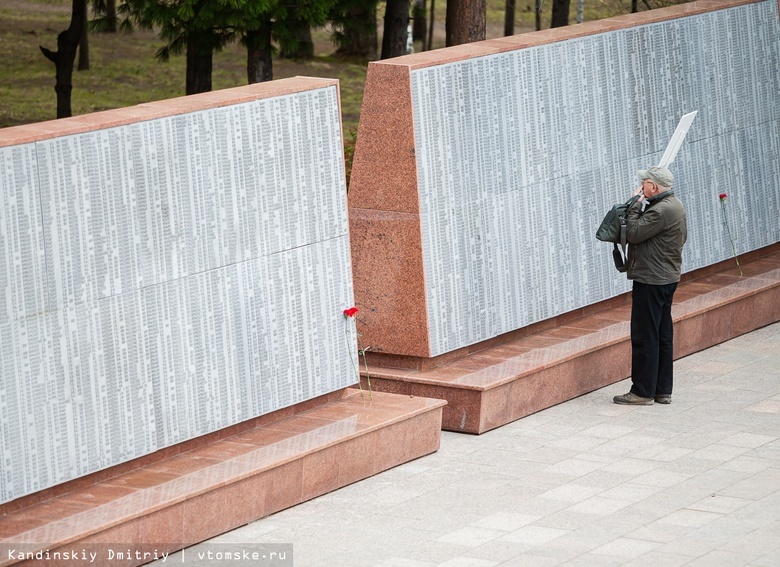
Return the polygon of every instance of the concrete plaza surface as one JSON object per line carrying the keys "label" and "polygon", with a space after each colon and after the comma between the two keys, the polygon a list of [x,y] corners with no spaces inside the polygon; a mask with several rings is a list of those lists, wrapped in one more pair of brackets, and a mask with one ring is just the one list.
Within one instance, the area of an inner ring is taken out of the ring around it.
{"label": "concrete plaza surface", "polygon": [[[207,542],[228,549],[251,543],[292,543],[295,567],[371,566],[394,567],[465,566],[708,566],[780,566],[780,322],[676,361],[674,398],[672,405],[626,406],[612,404],[611,397],[628,391],[631,382],[625,380],[477,436],[443,431],[439,451],[232,531]],[[173,554],[166,563],[181,561],[180,554]]]}

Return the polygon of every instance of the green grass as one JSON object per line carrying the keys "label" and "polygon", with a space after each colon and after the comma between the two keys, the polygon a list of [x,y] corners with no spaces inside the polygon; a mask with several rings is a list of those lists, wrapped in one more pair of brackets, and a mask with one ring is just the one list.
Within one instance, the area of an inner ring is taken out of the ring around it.
{"label": "green grass", "polygon": [[[0,52],[5,56],[0,71],[0,127],[44,121],[56,118],[56,96],[54,90],[54,65],[40,53],[40,45],[56,50],[56,35],[69,26],[71,0],[0,0]],[[185,90],[185,61],[183,56],[175,56],[165,63],[155,60],[154,53],[163,44],[152,32],[136,32],[129,34],[90,34],[90,70],[74,71],[72,103],[73,114],[77,115],[151,101],[182,96]],[[310,61],[274,60],[274,75],[276,79],[300,75],[339,78],[345,139],[350,130],[357,127],[362,100],[367,61],[341,59],[332,55],[335,49],[326,30],[317,30],[314,35],[316,57]],[[212,81],[214,90],[246,84],[245,51],[237,44],[215,55]],[[588,0],[585,11],[586,21],[626,12],[630,9],[630,0]],[[503,36],[504,0],[487,0],[487,38]],[[519,0],[517,4],[515,33],[533,31],[535,24],[533,8],[536,0]],[[444,21],[446,1],[436,1],[434,47],[444,46]],[[543,0],[543,27],[549,26],[551,0]],[[571,23],[576,18],[576,0],[572,0]],[[377,18],[381,44],[382,6]]]}
{"label": "green grass", "polygon": [[[0,52],[4,54],[4,63],[0,68],[0,127],[38,122],[56,118],[55,68],[42,54],[38,46],[56,49],[56,35],[69,26],[70,2],[66,0],[27,0],[10,7],[10,2],[0,0]],[[90,70],[74,71],[73,81],[72,108],[74,115],[133,105],[145,102],[182,96],[185,91],[185,60],[183,56],[174,56],[167,63],[155,60],[155,53],[162,43],[153,33],[137,31],[129,34],[90,34]],[[317,56],[311,61],[274,60],[275,79],[300,75],[340,78],[345,132],[357,125],[368,61],[349,61],[331,56],[334,50],[325,31],[317,31],[315,41],[318,51]],[[214,90],[246,85],[246,53],[239,45],[232,45],[214,56],[212,83]]]}

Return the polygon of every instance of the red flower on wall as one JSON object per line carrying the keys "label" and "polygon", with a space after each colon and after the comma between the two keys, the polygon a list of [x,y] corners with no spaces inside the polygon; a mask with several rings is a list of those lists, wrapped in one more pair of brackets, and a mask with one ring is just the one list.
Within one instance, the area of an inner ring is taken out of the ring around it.
{"label": "red flower on wall", "polygon": [[723,223],[726,229],[727,235],[731,244],[733,254],[736,264],[738,268],[740,277],[744,276],[740,265],[733,236],[732,236],[726,210],[726,206],[725,201],[727,197],[727,193],[720,193],[719,197],[721,205],[721,209],[723,214]]}
{"label": "red flower on wall", "polygon": [[[350,330],[357,322],[353,319],[359,310],[355,305],[342,311],[345,319],[345,330],[348,353],[355,373],[356,380],[361,391],[361,396],[363,391],[361,377],[359,369],[359,362],[357,365],[354,359],[352,353],[351,345],[354,344]],[[368,365],[366,358],[366,351],[371,347],[369,346],[358,350],[358,357],[362,356],[365,367],[365,375],[369,393],[369,398],[373,399]],[[359,345],[360,339],[360,335],[355,328],[356,337]],[[350,318],[353,322],[349,323]]]}
{"label": "red flower on wall", "polygon": [[358,312],[358,308],[354,306],[344,310],[343,313],[345,317],[350,318],[354,317]]}

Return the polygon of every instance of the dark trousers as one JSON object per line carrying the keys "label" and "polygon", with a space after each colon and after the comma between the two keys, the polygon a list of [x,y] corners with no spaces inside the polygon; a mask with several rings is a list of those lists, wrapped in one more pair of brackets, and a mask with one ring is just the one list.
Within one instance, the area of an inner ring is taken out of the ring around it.
{"label": "dark trousers", "polygon": [[634,282],[632,293],[631,332],[632,360],[632,392],[640,397],[650,398],[660,395],[671,395],[673,386],[673,325],[671,311],[673,296],[678,284],[652,285]]}

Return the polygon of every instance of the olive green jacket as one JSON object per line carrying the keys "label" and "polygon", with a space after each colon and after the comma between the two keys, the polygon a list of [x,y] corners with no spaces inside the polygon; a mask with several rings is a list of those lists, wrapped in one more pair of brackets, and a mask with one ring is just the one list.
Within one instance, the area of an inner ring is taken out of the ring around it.
{"label": "olive green jacket", "polygon": [[638,202],[629,208],[627,215],[627,240],[629,244],[627,278],[641,283],[653,285],[661,285],[679,282],[681,272],[682,250],[687,238],[686,214],[682,203],[676,198],[670,189],[649,200],[645,210],[641,211],[642,205]]}

